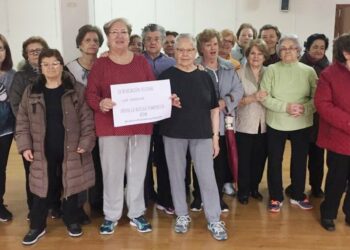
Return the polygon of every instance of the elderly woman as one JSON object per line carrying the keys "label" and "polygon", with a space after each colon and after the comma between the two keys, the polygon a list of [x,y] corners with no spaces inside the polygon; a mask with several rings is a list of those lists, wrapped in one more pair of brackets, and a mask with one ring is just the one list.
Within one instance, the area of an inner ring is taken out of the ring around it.
{"label": "elderly woman", "polygon": [[[104,41],[103,36],[99,28],[88,24],[81,27],[78,32],[76,39],[76,47],[80,50],[81,54],[78,58],[68,63],[66,66],[67,70],[72,73],[77,81],[81,82],[85,87],[87,84],[87,78],[90,71],[97,57],[97,53],[103,42]],[[88,196],[90,205],[92,209],[98,211],[102,211],[103,197],[103,187],[101,166],[100,162],[99,153],[98,142],[97,142],[92,152],[94,162],[95,172],[96,179],[95,186],[89,189],[89,195],[87,196],[87,192],[82,192],[79,196],[79,206],[81,211],[80,220],[81,224],[87,224],[91,222],[88,216],[85,212],[83,208],[84,203],[86,202]]]}
{"label": "elderly woman", "polygon": [[[159,124],[155,124],[153,131],[150,154],[149,158],[146,181],[145,184],[147,202],[154,195],[153,180],[152,162],[156,167],[157,179],[156,208],[170,215],[174,214],[174,208],[170,188],[168,169],[164,149],[163,139],[161,135],[159,135]],[[167,69],[175,65],[175,59],[166,55],[161,52],[162,46],[166,38],[166,31],[162,26],[153,23],[145,26],[142,30],[142,36],[145,49],[143,54],[153,71],[154,75],[158,78],[161,73]]]}
{"label": "elderly woman", "polygon": [[[196,61],[196,63],[201,64],[210,76],[214,84],[216,95],[219,103],[220,115],[220,124],[219,139],[220,153],[214,160],[214,168],[216,180],[219,192],[221,208],[223,212],[227,212],[229,209],[228,205],[223,200],[223,187],[227,176],[230,175],[230,170],[228,162],[228,155],[225,134],[225,116],[229,115],[235,118],[236,114],[236,108],[243,95],[243,89],[239,78],[231,63],[218,56],[220,43],[221,43],[220,33],[212,29],[206,29],[197,35],[197,46],[200,57]],[[199,210],[201,207],[201,197],[198,185],[194,185],[194,200],[190,208]]]}
{"label": "elderly woman", "polygon": [[291,196],[290,203],[306,210],[312,209],[312,206],[304,193],[306,173],[306,163],[309,141],[310,128],[313,124],[313,114],[315,110],[313,102],[313,98],[316,86],[317,75],[315,71],[310,67],[298,61],[301,49],[298,39],[295,35],[289,35],[281,38],[277,47],[277,52],[282,61],[269,66],[264,75],[261,84],[261,90],[265,91],[269,94],[262,103],[267,109],[266,116],[268,143],[268,184],[270,199],[268,207],[270,212],[279,212],[283,201],[282,170],[282,161],[286,140],[290,138],[291,144],[291,165],[290,167],[292,184],[291,185]]}
{"label": "elderly woman", "polygon": [[15,119],[12,112],[8,96],[8,92],[12,83],[15,72],[12,68],[13,65],[10,47],[5,37],[0,33],[0,117],[0,175],[0,221],[7,221],[11,220],[13,216],[11,212],[8,210],[4,204],[4,198],[6,183],[6,171],[8,158],[12,142],[14,130],[14,125]]}
{"label": "elderly woman", "polygon": [[225,29],[221,31],[221,35],[222,39],[220,45],[219,52],[219,56],[231,62],[234,68],[237,70],[240,68],[240,62],[234,59],[231,54],[232,49],[235,44],[237,40],[236,36],[234,35],[233,31],[232,31],[228,29]]}
{"label": "elderly woman", "polygon": [[113,84],[121,84],[154,80],[154,77],[150,67],[143,56],[135,54],[128,49],[132,27],[125,18],[117,18],[110,21],[104,25],[104,31],[107,37],[110,50],[107,57],[102,57],[96,60],[89,75],[86,93],[86,100],[94,112],[95,116],[96,133],[99,138],[99,144],[103,178],[104,190],[103,209],[105,218],[100,228],[100,234],[113,234],[118,221],[122,215],[124,199],[124,174],[127,178],[126,200],[128,208],[128,216],[132,226],[136,227],[139,232],[151,232],[151,226],[144,216],[145,206],[143,188],[150,145],[150,139],[152,131],[152,124],[141,124],[118,127],[114,127],[112,109],[114,105],[119,105],[112,101],[110,86]]}
{"label": "elderly woman", "polygon": [[22,243],[28,245],[36,243],[39,238],[45,234],[46,220],[51,199],[55,199],[63,187],[63,220],[70,236],[75,237],[82,235],[82,231],[78,221],[79,210],[77,205],[78,193],[88,188],[94,184],[94,172],[91,151],[95,143],[95,135],[92,112],[84,101],[84,87],[74,79],[72,75],[63,72],[63,59],[58,50],[48,49],[41,52],[39,59],[39,63],[42,74],[35,84],[28,86],[25,91],[18,111],[16,125],[16,142],[19,151],[27,161],[31,162],[29,179],[30,189],[33,194],[33,202],[30,214],[30,230],[25,236]]}
{"label": "elderly woman", "polygon": [[267,24],[262,27],[259,31],[258,38],[260,38],[264,40],[268,48],[269,54],[269,58],[264,61],[264,66],[268,66],[269,65],[277,62],[281,60],[280,59],[276,52],[276,48],[278,40],[281,38],[281,33],[278,28],[278,27],[273,25]]}
{"label": "elderly woman", "polygon": [[343,211],[345,214],[345,222],[350,227],[350,144],[350,128],[349,124],[350,118],[350,101],[349,97],[350,85],[350,32],[341,36],[336,39],[333,47],[334,63],[322,72],[318,84],[315,96],[315,104],[320,117],[317,143],[319,147],[327,149],[327,160],[328,170],[326,179],[325,194],[324,200],[321,204],[321,224],[327,231],[335,231],[335,226],[334,221],[337,217],[338,210],[343,193],[345,189],[347,190],[343,206]]}
{"label": "elderly woman", "polygon": [[143,46],[142,41],[140,36],[136,34],[132,35],[130,37],[129,47],[129,50],[136,54],[141,54],[142,52]]}
{"label": "elderly woman", "polygon": [[241,24],[236,34],[238,40],[234,47],[232,49],[231,53],[234,59],[235,59],[240,62],[241,65],[246,63],[246,58],[244,55],[244,51],[250,40],[254,39],[257,37],[257,33],[256,29],[250,24],[248,23],[245,23]]}
{"label": "elderly woman", "polygon": [[[11,106],[13,112],[16,117],[18,110],[22,97],[24,91],[27,86],[35,83],[39,75],[39,65],[38,61],[40,52],[44,49],[49,48],[46,42],[43,38],[36,36],[32,36],[25,40],[22,45],[22,55],[25,60],[25,64],[20,71],[16,72],[10,90],[9,94]],[[27,204],[29,211],[31,210],[33,197],[30,191],[29,184],[29,169],[30,163],[23,156],[22,158],[25,171]],[[51,216],[54,218],[60,217],[60,203],[57,199],[52,206]],[[28,220],[30,216],[28,212],[27,218]]]}
{"label": "elderly woman", "polygon": [[[323,175],[324,161],[324,149],[317,146],[316,143],[317,135],[318,131],[319,119],[318,113],[314,113],[314,124],[311,130],[309,149],[308,155],[309,183],[311,187],[311,194],[315,197],[323,197],[324,194],[321,188],[324,174]],[[304,44],[305,52],[299,61],[314,68],[318,76],[320,76],[322,70],[329,66],[329,61],[325,54],[329,44],[328,38],[323,34],[317,34],[317,33],[309,36]]]}
{"label": "elderly woman", "polygon": [[237,114],[237,131],[236,135],[238,152],[239,163],[238,172],[239,176],[238,189],[238,201],[242,204],[248,204],[249,196],[261,201],[263,197],[259,192],[259,185],[261,181],[267,156],[267,142],[265,116],[265,109],[260,102],[266,97],[267,92],[258,89],[265,71],[263,63],[269,56],[268,48],[262,39],[255,40],[251,40],[246,49],[245,54],[247,58],[247,62],[238,72],[241,79],[244,90],[244,96],[240,102]]}
{"label": "elderly woman", "polygon": [[191,222],[186,201],[186,193],[184,180],[186,173],[186,154],[188,147],[192,158],[201,190],[206,218],[208,222],[208,228],[214,238],[218,240],[223,240],[227,239],[227,233],[223,222],[220,221],[220,215],[221,211],[219,194],[215,179],[213,164],[213,160],[219,153],[219,108],[215,88],[210,76],[204,71],[198,70],[194,63],[196,52],[195,40],[190,34],[181,34],[176,38],[175,47],[175,51],[176,65],[167,70],[160,75],[160,79],[170,79],[172,93],[176,94],[180,100],[181,106],[173,107],[171,118],[162,121],[160,125],[160,133],[163,137],[165,149],[166,158],[168,165],[171,189],[175,210],[177,216],[174,229],[178,233],[186,233]]}

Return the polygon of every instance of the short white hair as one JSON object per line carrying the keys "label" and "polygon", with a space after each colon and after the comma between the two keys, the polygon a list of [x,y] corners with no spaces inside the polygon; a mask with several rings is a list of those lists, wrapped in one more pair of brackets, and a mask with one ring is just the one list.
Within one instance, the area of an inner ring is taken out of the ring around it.
{"label": "short white hair", "polygon": [[186,39],[190,41],[191,41],[193,48],[197,49],[196,48],[196,40],[191,34],[187,33],[181,33],[176,37],[174,46],[176,49],[181,39]]}
{"label": "short white hair", "polygon": [[300,52],[302,51],[302,47],[300,43],[297,35],[293,34],[288,34],[290,35],[285,35],[281,37],[276,47],[276,51],[278,56],[280,57],[281,46],[283,42],[288,40],[293,42],[297,48],[297,50],[300,56]]}

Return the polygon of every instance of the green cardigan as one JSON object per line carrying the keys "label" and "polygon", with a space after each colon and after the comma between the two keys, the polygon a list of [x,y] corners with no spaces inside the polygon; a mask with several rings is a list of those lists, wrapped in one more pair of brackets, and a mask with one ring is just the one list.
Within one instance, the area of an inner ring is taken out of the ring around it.
{"label": "green cardigan", "polygon": [[[274,129],[284,131],[291,131],[306,128],[313,125],[313,114],[315,111],[313,100],[316,87],[317,75],[313,68],[304,64],[299,62],[288,64],[278,62],[268,67],[263,77],[260,87],[263,90],[267,91],[269,95],[262,103],[267,108],[266,119],[267,125]],[[304,114],[296,118],[288,114],[286,111],[288,103],[299,103],[304,105]]]}

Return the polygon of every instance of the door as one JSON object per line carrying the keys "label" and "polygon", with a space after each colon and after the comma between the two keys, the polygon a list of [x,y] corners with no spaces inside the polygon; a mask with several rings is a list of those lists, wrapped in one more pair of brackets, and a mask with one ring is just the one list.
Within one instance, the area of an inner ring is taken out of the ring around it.
{"label": "door", "polygon": [[336,6],[335,25],[334,34],[334,38],[335,38],[344,33],[350,33],[350,4],[337,4]]}

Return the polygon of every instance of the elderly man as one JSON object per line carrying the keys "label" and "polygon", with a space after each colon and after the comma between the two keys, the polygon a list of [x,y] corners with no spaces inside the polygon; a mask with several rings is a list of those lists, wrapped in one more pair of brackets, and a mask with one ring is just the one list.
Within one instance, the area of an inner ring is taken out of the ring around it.
{"label": "elderly man", "polygon": [[[145,196],[146,203],[151,198],[154,192],[153,189],[153,183],[151,167],[153,162],[157,167],[157,195],[156,199],[157,205],[157,209],[161,210],[168,214],[174,214],[174,208],[171,195],[168,170],[164,150],[164,146],[162,138],[159,134],[159,127],[156,123],[154,127],[152,139],[152,145],[150,154],[148,166],[148,171],[145,182]],[[142,29],[142,38],[144,46],[144,56],[151,67],[156,78],[165,70],[175,65],[175,59],[174,59],[160,52],[164,43],[166,36],[165,30],[162,26],[155,24],[149,24]]]}

